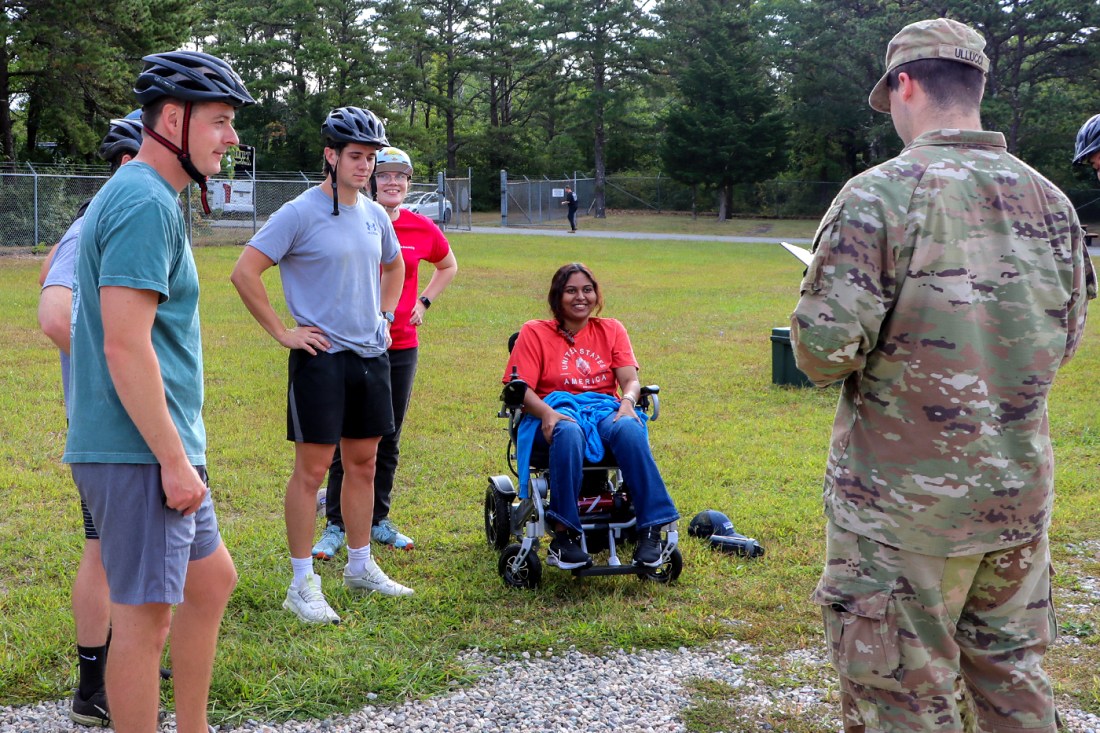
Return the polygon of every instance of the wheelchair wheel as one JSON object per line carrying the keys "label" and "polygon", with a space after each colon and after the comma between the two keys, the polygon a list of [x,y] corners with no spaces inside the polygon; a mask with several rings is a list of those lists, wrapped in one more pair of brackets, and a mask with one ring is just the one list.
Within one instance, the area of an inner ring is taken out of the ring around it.
{"label": "wheelchair wheel", "polygon": [[507,477],[490,477],[484,500],[484,528],[487,541],[499,553],[509,544],[511,531],[511,511],[513,494],[503,492],[497,482],[501,480],[508,481]]}
{"label": "wheelchair wheel", "polygon": [[517,559],[521,549],[521,544],[512,544],[507,546],[501,555],[498,562],[498,571],[507,586],[515,588],[532,589],[538,587],[541,581],[541,562],[534,549],[521,562]]}
{"label": "wheelchair wheel", "polygon": [[666,584],[678,578],[682,572],[683,564],[682,555],[678,547],[673,550],[668,561],[662,565],[655,568],[648,568],[644,571],[639,573],[638,578],[643,581],[651,581]]}

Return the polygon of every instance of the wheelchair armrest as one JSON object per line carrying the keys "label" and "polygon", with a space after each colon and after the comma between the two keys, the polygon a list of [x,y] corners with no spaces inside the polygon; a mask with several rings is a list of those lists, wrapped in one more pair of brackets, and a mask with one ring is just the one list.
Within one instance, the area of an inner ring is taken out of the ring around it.
{"label": "wheelchair armrest", "polygon": [[519,376],[516,366],[513,365],[511,374],[509,380],[504,386],[501,393],[500,398],[505,408],[514,409],[518,409],[522,406],[528,387],[527,383]]}
{"label": "wheelchair armrest", "polygon": [[517,378],[505,384],[500,395],[500,399],[506,408],[515,409],[522,407],[528,387],[525,381]]}
{"label": "wheelchair armrest", "polygon": [[650,421],[656,420],[659,415],[659,400],[657,396],[660,390],[659,385],[649,385],[641,387],[640,396],[637,407],[642,410],[650,414]]}

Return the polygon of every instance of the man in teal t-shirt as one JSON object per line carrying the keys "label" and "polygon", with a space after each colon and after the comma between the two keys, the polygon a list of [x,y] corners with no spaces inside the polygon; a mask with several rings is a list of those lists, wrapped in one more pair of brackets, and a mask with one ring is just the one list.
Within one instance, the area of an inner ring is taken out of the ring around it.
{"label": "man in teal t-shirt", "polygon": [[65,457],[100,535],[101,555],[111,598],[112,640],[107,662],[106,683],[112,721],[118,733],[156,730],[159,700],[159,665],[169,627],[173,629],[172,657],[178,731],[182,733],[207,733],[206,705],[220,619],[237,580],[235,566],[221,539],[206,478],[201,342],[198,307],[199,281],[176,196],[192,179],[204,186],[206,176],[218,173],[226,148],[239,142],[232,126],[236,108],[253,102],[237,74],[220,59],[198,52],[180,51],[147,56],[134,91],[142,105],[144,136],[137,157],[102,187],[88,209],[81,232],[72,300],[70,425]]}

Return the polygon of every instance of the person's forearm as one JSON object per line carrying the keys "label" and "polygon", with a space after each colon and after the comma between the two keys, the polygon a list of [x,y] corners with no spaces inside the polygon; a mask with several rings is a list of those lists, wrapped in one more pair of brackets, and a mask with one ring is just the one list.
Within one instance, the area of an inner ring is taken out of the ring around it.
{"label": "person's forearm", "polygon": [[420,295],[433,301],[443,292],[456,275],[457,271],[457,264],[455,264],[434,270],[429,282]]}
{"label": "person's forearm", "polygon": [[38,310],[38,318],[40,327],[44,334],[65,354],[69,354],[70,348],[70,329],[72,293],[70,289],[58,285],[45,288],[40,295]]}
{"label": "person's forearm", "polygon": [[552,408],[529,388],[525,394],[523,403],[524,411],[529,414],[541,420],[543,420],[556,411]]}

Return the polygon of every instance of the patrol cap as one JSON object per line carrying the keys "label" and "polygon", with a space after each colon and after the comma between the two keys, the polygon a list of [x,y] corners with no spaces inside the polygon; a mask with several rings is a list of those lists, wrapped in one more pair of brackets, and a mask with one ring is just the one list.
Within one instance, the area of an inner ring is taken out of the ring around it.
{"label": "patrol cap", "polygon": [[989,67],[988,57],[984,54],[985,40],[979,33],[963,23],[948,18],[938,18],[909,24],[896,34],[889,43],[886,55],[886,71],[872,91],[868,100],[873,110],[886,113],[890,112],[889,90],[886,78],[890,72],[900,65],[922,59],[944,59],[968,64],[988,73]]}

